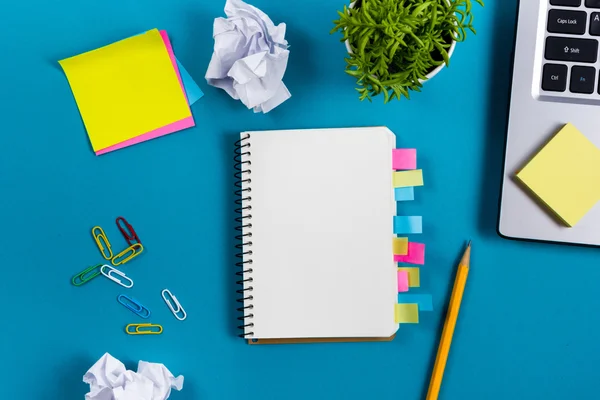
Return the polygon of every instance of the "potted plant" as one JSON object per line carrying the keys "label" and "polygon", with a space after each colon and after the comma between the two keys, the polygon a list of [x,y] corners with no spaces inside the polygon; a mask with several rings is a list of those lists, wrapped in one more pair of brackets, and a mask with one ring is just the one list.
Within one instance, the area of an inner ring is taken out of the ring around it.
{"label": "potted plant", "polygon": [[356,78],[361,101],[383,93],[384,103],[403,97],[410,98],[410,91],[420,91],[423,82],[435,76],[443,67],[448,65],[456,43],[465,41],[468,29],[474,33],[472,7],[473,1],[483,6],[482,0],[357,0],[338,12],[339,16],[331,33],[338,31],[342,32],[349,55],[345,72]]}

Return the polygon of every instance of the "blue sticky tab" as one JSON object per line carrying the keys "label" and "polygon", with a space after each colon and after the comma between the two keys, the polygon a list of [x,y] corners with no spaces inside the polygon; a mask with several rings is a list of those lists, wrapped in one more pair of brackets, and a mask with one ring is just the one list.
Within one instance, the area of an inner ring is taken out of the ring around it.
{"label": "blue sticky tab", "polygon": [[433,311],[432,295],[428,294],[398,294],[398,303],[407,304],[418,304],[419,311]]}
{"label": "blue sticky tab", "polygon": [[414,200],[414,187],[402,187],[400,188],[395,188],[395,200],[398,201],[410,201]]}
{"label": "blue sticky tab", "polygon": [[394,234],[418,234],[422,233],[422,216],[394,216]]}
{"label": "blue sticky tab", "polygon": [[204,94],[200,88],[176,57],[177,64],[188,101],[188,103],[190,106],[200,99]]}

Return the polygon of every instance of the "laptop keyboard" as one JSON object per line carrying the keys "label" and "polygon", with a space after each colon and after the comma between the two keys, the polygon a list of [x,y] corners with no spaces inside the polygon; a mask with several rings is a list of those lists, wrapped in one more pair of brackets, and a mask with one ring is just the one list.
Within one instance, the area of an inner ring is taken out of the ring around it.
{"label": "laptop keyboard", "polygon": [[600,82],[597,63],[599,59],[600,19],[600,0],[548,0],[550,5],[547,15],[546,34],[544,53],[544,63],[542,71],[541,88],[543,92],[550,92],[576,95],[567,97],[592,97],[597,98],[600,93]]}

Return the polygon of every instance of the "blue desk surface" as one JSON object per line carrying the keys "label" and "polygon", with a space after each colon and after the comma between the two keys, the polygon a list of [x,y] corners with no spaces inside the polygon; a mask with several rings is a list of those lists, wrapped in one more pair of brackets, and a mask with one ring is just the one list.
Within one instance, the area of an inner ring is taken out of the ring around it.
{"label": "blue desk surface", "polygon": [[[291,54],[285,81],[294,97],[268,115],[255,115],[221,91],[206,85],[203,77],[212,52],[212,20],[223,15],[224,1],[161,0],[47,1],[8,1],[3,8],[2,28],[7,36],[0,66],[0,150],[0,245],[1,253],[0,392],[5,399],[81,399],[86,391],[81,375],[106,351],[133,367],[139,359],[164,363],[176,374],[185,374],[185,388],[172,399],[420,399],[426,391],[457,259],[466,238],[473,238],[473,265],[442,389],[441,399],[584,399],[597,393],[600,315],[598,250],[593,249],[508,241],[497,236],[496,227],[514,26],[516,19],[516,0],[488,0],[485,9],[475,8],[478,35],[459,45],[450,66],[410,101],[359,103],[352,79],[343,73],[345,49],[329,32],[343,0],[253,1],[277,22],[287,22]],[[236,336],[235,304],[232,141],[242,130],[386,125],[398,135],[398,145],[417,147],[427,183],[415,200],[402,206],[406,212],[425,216],[423,240],[428,245],[427,265],[421,269],[423,290],[433,293],[435,312],[421,314],[422,324],[402,327],[393,343],[334,344],[283,346],[248,346]],[[56,61],[155,27],[168,30],[178,57],[207,94],[192,108],[198,127],[100,157],[94,157],[66,79]],[[124,335],[123,326],[136,318],[115,301],[120,287],[97,280],[79,289],[70,284],[71,275],[101,260],[89,231],[95,225],[102,225],[117,248],[124,244],[113,221],[122,214],[135,226],[148,251],[127,267],[136,280],[130,293],[153,310],[152,321],[165,325],[162,337],[133,337]],[[167,286],[187,308],[188,319],[181,324],[170,315],[159,294]]]}

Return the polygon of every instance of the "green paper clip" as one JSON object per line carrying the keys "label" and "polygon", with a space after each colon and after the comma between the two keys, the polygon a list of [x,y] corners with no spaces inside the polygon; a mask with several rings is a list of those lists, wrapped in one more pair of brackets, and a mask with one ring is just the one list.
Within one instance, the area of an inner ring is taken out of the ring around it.
{"label": "green paper clip", "polygon": [[[91,266],[86,269],[73,277],[72,280],[72,284],[76,286],[80,286],[88,282],[101,274],[101,268],[104,264],[96,264],[98,265]],[[98,269],[94,272],[91,272],[96,269]]]}

